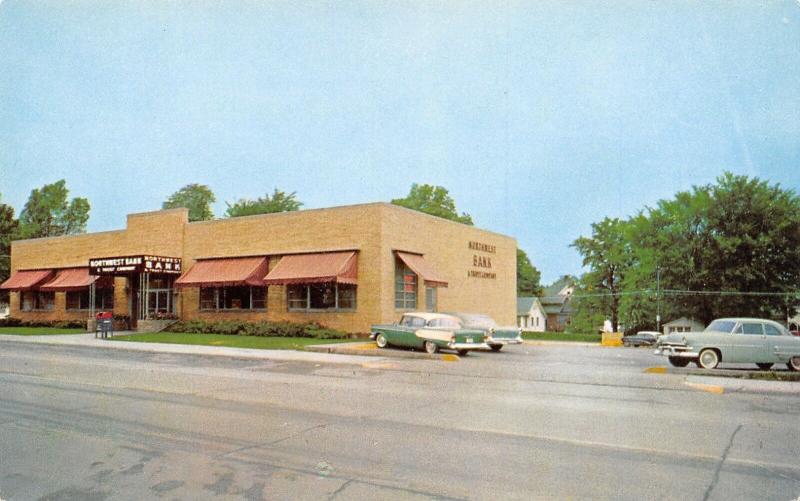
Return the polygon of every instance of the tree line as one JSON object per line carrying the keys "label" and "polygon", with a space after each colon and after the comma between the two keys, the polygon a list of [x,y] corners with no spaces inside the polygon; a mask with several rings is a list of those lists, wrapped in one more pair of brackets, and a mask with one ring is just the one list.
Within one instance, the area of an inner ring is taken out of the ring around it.
{"label": "tree line", "polygon": [[[0,283],[8,278],[10,262],[10,244],[11,240],[85,233],[91,207],[87,199],[79,197],[69,199],[65,180],[61,180],[32,191],[18,219],[14,218],[14,208],[9,205],[0,203]],[[470,215],[456,210],[455,202],[445,187],[413,183],[407,197],[393,199],[390,203],[469,225],[474,225]],[[273,192],[254,199],[241,198],[233,202],[227,202],[224,217],[229,218],[299,210],[303,205],[294,192],[288,193],[276,188]],[[210,220],[215,218],[212,206],[216,201],[216,196],[208,185],[193,183],[185,186],[170,195],[162,204],[163,209],[188,208],[190,221]],[[517,255],[518,293],[525,295],[538,294],[541,289],[539,285],[540,273],[531,263],[525,252],[518,248]]]}
{"label": "tree line", "polygon": [[662,320],[686,316],[707,323],[716,318],[729,316],[783,319],[793,315],[800,304],[798,293],[800,282],[800,199],[795,192],[759,179],[726,172],[713,183],[678,192],[673,198],[658,201],[654,207],[646,207],[628,219],[606,218],[592,225],[592,235],[578,238],[572,244],[582,256],[586,272],[580,277],[574,299],[577,312],[572,324],[575,330],[592,330],[607,318],[616,326],[621,323],[628,329],[655,328],[659,307]]}

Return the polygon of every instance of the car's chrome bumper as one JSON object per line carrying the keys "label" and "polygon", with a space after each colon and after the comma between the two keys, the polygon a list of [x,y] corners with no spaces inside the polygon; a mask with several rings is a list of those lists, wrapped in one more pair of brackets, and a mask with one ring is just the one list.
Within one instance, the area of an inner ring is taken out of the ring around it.
{"label": "car's chrome bumper", "polygon": [[522,337],[512,338],[494,338],[490,337],[486,339],[486,344],[491,345],[496,345],[517,344],[522,344]]}
{"label": "car's chrome bumper", "polygon": [[698,358],[699,354],[693,351],[688,347],[684,345],[661,345],[656,348],[653,354],[671,357],[684,358]]}
{"label": "car's chrome bumper", "polygon": [[447,344],[447,348],[455,350],[466,349],[470,350],[475,349],[484,349],[490,347],[485,343],[458,343],[450,342]]}

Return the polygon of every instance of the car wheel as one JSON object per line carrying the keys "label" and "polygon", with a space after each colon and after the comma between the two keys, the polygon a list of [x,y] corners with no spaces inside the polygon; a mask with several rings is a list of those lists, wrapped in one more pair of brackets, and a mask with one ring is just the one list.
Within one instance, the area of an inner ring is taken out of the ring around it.
{"label": "car wheel", "polygon": [[668,359],[671,365],[675,367],[685,367],[689,364],[689,359],[678,357],[668,357]]}
{"label": "car wheel", "polygon": [[438,347],[434,342],[430,341],[425,341],[424,343],[424,347],[425,351],[429,354],[434,354],[438,351]]}
{"label": "car wheel", "polygon": [[457,350],[458,355],[461,356],[467,356],[469,352],[469,350],[463,349],[459,349],[461,350]]}
{"label": "car wheel", "polygon": [[717,367],[719,363],[719,356],[717,352],[713,349],[705,349],[700,352],[698,361],[700,366],[705,369],[713,369]]}
{"label": "car wheel", "polygon": [[794,357],[790,359],[790,360],[787,364],[788,369],[791,371],[800,371],[800,357]]}
{"label": "car wheel", "polygon": [[492,351],[497,352],[501,350],[503,346],[504,345],[490,345]]}
{"label": "car wheel", "polygon": [[773,365],[773,363],[758,363],[756,365],[762,370],[766,370],[764,371],[771,369]]}
{"label": "car wheel", "polygon": [[383,334],[378,334],[376,337],[376,343],[379,348],[384,348],[388,346],[388,342],[386,338]]}

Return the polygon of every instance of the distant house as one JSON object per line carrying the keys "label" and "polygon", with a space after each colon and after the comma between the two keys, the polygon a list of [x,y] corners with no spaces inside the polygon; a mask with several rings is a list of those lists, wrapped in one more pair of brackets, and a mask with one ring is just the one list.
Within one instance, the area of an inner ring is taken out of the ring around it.
{"label": "distant house", "polygon": [[571,322],[574,311],[571,302],[571,297],[575,288],[575,279],[569,276],[563,276],[553,284],[545,288],[543,294],[539,299],[544,309],[546,316],[546,330],[559,332],[564,330]]}
{"label": "distant house", "polygon": [[535,297],[517,297],[517,325],[525,331],[544,332],[546,327],[546,314],[539,298]]}
{"label": "distant house", "polygon": [[663,330],[664,334],[668,334],[676,332],[684,332],[701,331],[706,327],[702,323],[692,319],[688,319],[685,317],[681,317],[681,318],[674,320],[663,325]]}
{"label": "distant house", "polygon": [[788,320],[787,326],[789,330],[795,332],[800,331],[800,314],[799,314]]}

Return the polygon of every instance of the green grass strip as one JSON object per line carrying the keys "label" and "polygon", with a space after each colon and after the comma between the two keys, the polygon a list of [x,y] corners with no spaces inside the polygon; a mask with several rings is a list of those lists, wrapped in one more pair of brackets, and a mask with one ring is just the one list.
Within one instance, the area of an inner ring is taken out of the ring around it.
{"label": "green grass strip", "polygon": [[599,343],[601,340],[601,334],[595,334],[570,333],[550,332],[523,332],[523,339],[530,340],[566,341],[579,342],[595,342]]}
{"label": "green grass strip", "polygon": [[339,343],[357,341],[352,339],[326,339],[282,337],[248,336],[211,334],[160,332],[158,333],[143,333],[120,336],[114,336],[110,339],[117,341],[196,345],[259,349],[281,350],[300,350],[309,345]]}

